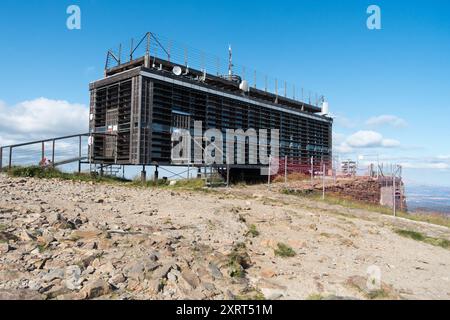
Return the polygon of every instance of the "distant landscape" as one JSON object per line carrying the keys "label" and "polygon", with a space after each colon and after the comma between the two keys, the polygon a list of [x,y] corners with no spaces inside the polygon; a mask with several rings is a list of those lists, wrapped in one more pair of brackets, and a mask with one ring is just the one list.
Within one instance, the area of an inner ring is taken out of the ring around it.
{"label": "distant landscape", "polygon": [[450,187],[429,186],[417,185],[407,185],[406,188],[407,203],[409,211],[416,212],[422,211],[423,212],[433,212],[444,213],[450,215]]}

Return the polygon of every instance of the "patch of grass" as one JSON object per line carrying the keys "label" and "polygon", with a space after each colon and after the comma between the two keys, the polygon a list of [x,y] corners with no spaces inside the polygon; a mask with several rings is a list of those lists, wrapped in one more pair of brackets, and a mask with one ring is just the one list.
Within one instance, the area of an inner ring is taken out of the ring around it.
{"label": "patch of grass", "polygon": [[131,180],[124,179],[119,177],[109,176],[105,175],[101,176],[95,173],[69,173],[63,172],[56,168],[50,168],[52,167],[45,168],[38,166],[30,166],[24,167],[16,166],[7,171],[9,176],[14,177],[23,177],[28,178],[30,177],[44,179],[56,179],[86,182],[111,183],[119,183],[123,185],[132,187],[165,188],[170,190],[174,189],[196,191],[211,192],[209,189],[205,188],[205,181],[202,179],[193,179],[177,180],[176,184],[171,186],[169,185],[169,181],[165,179],[160,179],[157,181],[150,180],[143,184],[138,178]]}
{"label": "patch of grass", "polygon": [[306,196],[314,194],[314,190],[312,189],[301,189],[297,190],[293,189],[289,189],[283,188],[282,190],[281,188],[281,193],[287,195],[305,196]]}
{"label": "patch of grass", "polygon": [[400,229],[396,229],[395,231],[398,235],[418,241],[424,242],[432,245],[441,247],[446,249],[450,248],[450,241],[446,239],[436,238],[426,236],[419,232],[407,230]]}
{"label": "patch of grass", "polygon": [[246,300],[257,301],[264,300],[266,299],[264,295],[260,290],[256,289],[253,289],[248,292],[243,293],[238,295],[235,295],[234,299],[237,300]]}
{"label": "patch of grass", "polygon": [[37,246],[39,253],[43,253],[47,248],[47,246],[43,244],[38,244]]}
{"label": "patch of grass", "polygon": [[3,224],[0,224],[0,231],[5,231],[7,228],[7,226]]}
{"label": "patch of grass", "polygon": [[137,187],[145,187],[149,188],[162,187],[167,187],[169,184],[170,183],[166,180],[161,179],[157,181],[151,180],[147,181],[143,184],[140,179],[133,179],[133,181],[131,183],[132,186]]}
{"label": "patch of grass", "polygon": [[229,276],[237,278],[245,278],[245,269],[247,269],[251,266],[250,258],[247,252],[246,245],[243,243],[238,243],[233,249],[233,250],[229,256],[229,260],[228,264],[229,270]]}
{"label": "patch of grass", "polygon": [[432,245],[441,247],[447,249],[449,249],[450,247],[450,241],[446,239],[436,238],[427,237],[424,241]]}
{"label": "patch of grass", "polygon": [[274,250],[274,252],[276,256],[285,257],[294,257],[296,254],[296,252],[289,246],[283,243],[278,243],[277,245],[277,249]]}
{"label": "patch of grass", "polygon": [[246,234],[247,236],[250,235],[253,237],[256,237],[260,235],[260,233],[257,229],[256,225],[252,224],[249,227],[247,234]]}
{"label": "patch of grass", "polygon": [[332,235],[329,233],[323,232],[319,234],[321,235],[320,236],[327,238],[332,238]]}
{"label": "patch of grass", "polygon": [[239,188],[247,188],[247,184],[244,182],[238,182],[234,184],[234,187]]}
{"label": "patch of grass", "polygon": [[[291,173],[287,175],[287,180],[288,182],[299,181],[306,181],[311,179],[309,175],[301,173]],[[273,181],[275,183],[283,183],[285,182],[285,178],[284,175],[285,174],[277,176]]]}
{"label": "patch of grass", "polygon": [[425,214],[417,213],[409,213],[401,212],[397,214],[400,217],[415,221],[423,222],[427,222],[427,223],[445,226],[450,228],[450,216],[448,216],[441,214],[431,214],[423,213]]}
{"label": "patch of grass", "polygon": [[305,299],[308,300],[323,300],[326,298],[321,294],[317,293],[315,294],[311,294]]}
{"label": "patch of grass", "polygon": [[196,190],[202,189],[206,186],[205,181],[206,180],[200,179],[187,179],[183,180],[177,180],[176,184],[169,187],[172,188],[176,189],[179,188],[179,189]]}
{"label": "patch of grass", "polygon": [[245,276],[245,272],[243,268],[237,263],[234,261],[232,262],[230,262],[229,266],[230,270],[229,275],[234,278],[244,278]]}
{"label": "patch of grass", "polygon": [[152,180],[148,181],[144,184],[138,179],[134,179],[131,184],[136,187],[162,188],[170,190],[176,189],[183,190],[197,191],[204,190],[205,186],[205,181],[202,179],[188,179],[176,180],[176,183],[174,185],[170,185],[170,181],[164,179],[160,179],[157,181]]}
{"label": "patch of grass", "polygon": [[390,292],[386,292],[387,291],[383,289],[384,288],[377,290],[366,293],[367,298],[372,299],[370,300],[382,299],[386,299],[391,297],[389,293]]}
{"label": "patch of grass", "polygon": [[[401,298],[392,286],[385,283],[380,283],[379,288],[375,289],[369,288],[367,284],[367,279],[361,276],[352,276],[344,283],[349,287],[355,289],[368,299],[373,300],[385,299],[394,300]],[[376,280],[372,278],[372,284],[374,285],[376,284]]]}
{"label": "patch of grass", "polygon": [[11,233],[4,231],[0,231],[0,243],[6,243],[10,241],[10,240],[14,241],[18,241],[19,240],[18,237]]}
{"label": "patch of grass", "polygon": [[70,235],[68,239],[69,241],[76,242],[81,239],[81,237],[77,235]]}
{"label": "patch of grass", "polygon": [[396,229],[396,233],[404,237],[406,237],[419,241],[424,241],[425,237],[424,235],[418,232],[407,230]]}
{"label": "patch of grass", "polygon": [[[394,211],[388,207],[356,200],[347,198],[330,193],[326,194],[325,200],[322,199],[322,193],[310,189],[302,190],[282,189],[281,193],[288,195],[294,195],[299,196],[333,205],[339,205],[351,209],[356,209],[379,213],[392,216]],[[399,217],[415,221],[423,222],[450,227],[450,217],[445,215],[437,214],[431,214],[411,213],[403,211],[397,211],[397,217]]]}
{"label": "patch of grass", "polygon": [[102,177],[96,174],[84,173],[69,173],[63,172],[56,168],[52,168],[50,167],[46,168],[38,166],[29,166],[25,167],[17,166],[8,170],[8,174],[12,177],[30,177],[44,179],[56,179],[76,181],[85,182],[89,182],[91,181],[96,182],[119,183],[125,183],[130,181],[128,180],[117,177],[109,176],[105,175]]}

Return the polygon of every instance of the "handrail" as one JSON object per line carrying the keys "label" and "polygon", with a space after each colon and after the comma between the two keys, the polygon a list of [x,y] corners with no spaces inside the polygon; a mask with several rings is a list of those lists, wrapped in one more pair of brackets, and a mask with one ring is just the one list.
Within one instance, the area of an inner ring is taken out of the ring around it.
{"label": "handrail", "polygon": [[66,136],[59,137],[46,139],[33,141],[31,142],[16,144],[12,145],[0,146],[2,149],[19,147],[36,144],[41,143],[56,141],[85,136],[85,137],[98,135],[103,136],[115,136],[115,134],[101,133],[84,133],[80,134],[77,134]]}
{"label": "handrail", "polygon": [[[81,137],[102,136],[116,136],[115,134],[105,133],[97,133],[91,132],[93,133],[84,133],[65,136],[45,139],[39,140],[23,143],[16,144],[3,146],[0,146],[0,172],[3,168],[3,149],[9,149],[10,151],[9,153],[8,168],[11,168],[12,164],[12,152],[14,148],[40,144],[42,145],[42,158],[44,158],[45,143],[49,142],[53,142],[52,151],[52,163],[54,166],[56,165],[54,160],[55,154],[55,142],[57,141],[74,138],[79,138],[79,157],[78,155],[79,162],[86,158],[81,156]],[[79,163],[79,172],[81,169]]]}

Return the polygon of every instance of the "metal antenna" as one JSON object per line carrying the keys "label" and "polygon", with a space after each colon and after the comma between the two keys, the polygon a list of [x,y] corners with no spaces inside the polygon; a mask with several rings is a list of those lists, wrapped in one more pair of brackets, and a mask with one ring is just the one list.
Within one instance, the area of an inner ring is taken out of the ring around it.
{"label": "metal antenna", "polygon": [[119,44],[118,60],[118,62],[119,66],[121,63],[121,58],[122,44]]}
{"label": "metal antenna", "polygon": [[106,74],[106,72],[108,68],[109,64],[110,50],[108,50],[106,58],[105,66],[104,70],[105,72],[105,76]]}
{"label": "metal antenna", "polygon": [[275,79],[275,93],[278,97],[278,81],[279,80]]}
{"label": "metal antenna", "polygon": [[217,57],[216,61],[217,65],[217,76],[221,75],[220,74],[220,59]]}
{"label": "metal antenna", "polygon": [[[144,64],[146,68],[149,68],[150,66],[150,32],[147,32],[146,36],[145,34],[146,40],[146,49],[145,60]],[[141,42],[143,40],[142,38]],[[136,47],[137,48],[139,45]]]}
{"label": "metal antenna", "polygon": [[135,39],[131,38],[130,54],[130,61],[134,60],[133,59],[133,55],[134,49],[133,51],[134,47],[133,49],[134,44],[134,40]]}
{"label": "metal antenna", "polygon": [[279,80],[275,79],[275,90],[276,98],[275,103],[278,103],[278,81]]}
{"label": "metal antenna", "polygon": [[173,41],[169,40],[168,47],[168,60],[170,63],[171,59],[171,54],[172,42]]}
{"label": "metal antenna", "polygon": [[146,35],[147,40],[146,49],[146,56],[149,56],[150,52],[150,38],[151,34],[149,31]]}
{"label": "metal antenna", "polygon": [[205,55],[203,51],[201,51],[201,70],[204,70],[205,68]]}
{"label": "metal antenna", "polygon": [[232,79],[233,71],[232,54],[232,48],[230,44],[229,47],[229,56],[228,73],[230,81]]}

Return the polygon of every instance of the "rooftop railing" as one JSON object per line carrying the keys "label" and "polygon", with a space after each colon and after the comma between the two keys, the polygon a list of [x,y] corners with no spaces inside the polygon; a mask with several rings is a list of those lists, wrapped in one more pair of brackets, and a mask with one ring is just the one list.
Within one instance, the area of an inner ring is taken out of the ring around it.
{"label": "rooftop railing", "polygon": [[184,67],[203,71],[209,74],[228,78],[231,76],[239,76],[242,80],[246,80],[251,88],[254,88],[311,105],[319,107],[323,99],[323,95],[308,89],[302,85],[298,85],[245,66],[234,63],[231,48],[229,48],[229,55],[228,59],[223,59],[192,47],[155,34],[148,31],[142,38],[133,39],[127,44],[122,43],[114,50],[112,49],[108,50],[105,67],[106,71],[107,70],[146,55],[166,60]]}

